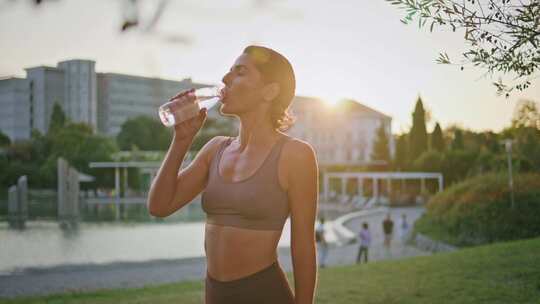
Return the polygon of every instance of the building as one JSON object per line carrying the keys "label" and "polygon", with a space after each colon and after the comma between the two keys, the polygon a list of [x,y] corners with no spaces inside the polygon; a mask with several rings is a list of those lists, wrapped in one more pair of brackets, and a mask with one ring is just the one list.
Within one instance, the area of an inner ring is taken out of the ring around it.
{"label": "building", "polygon": [[109,73],[100,73],[98,76],[98,106],[99,110],[98,115],[98,131],[109,136],[115,136],[120,132],[122,124],[130,118],[142,115],[146,115],[158,119],[157,112],[160,105],[168,101],[170,97],[175,95],[180,91],[192,88],[200,88],[208,85],[194,83],[189,79],[185,79],[181,81],[176,81]]}
{"label": "building", "polygon": [[96,82],[95,77],[94,62],[86,60],[72,60],[58,63],[57,68],[43,66],[28,68],[26,69],[27,75],[26,79],[29,83],[29,89],[27,94],[29,106],[29,116],[30,120],[24,121],[26,125],[24,137],[12,138],[13,139],[22,139],[29,138],[31,129],[36,129],[43,133],[47,132],[54,105],[56,102],[60,105],[69,119],[75,122],[84,122],[90,124],[95,130],[96,124]]}
{"label": "building", "polygon": [[0,79],[0,130],[11,139],[22,138],[27,138],[30,133],[30,129],[31,113],[32,109],[30,103],[30,80],[19,78]]}
{"label": "building", "polygon": [[89,124],[95,131],[97,127],[97,76],[95,70],[95,62],[86,60],[71,60],[58,63],[58,68],[64,73],[63,85],[64,93],[61,107],[62,106],[67,116],[74,122],[84,122]]}
{"label": "building", "polygon": [[194,83],[189,79],[177,81],[110,73],[96,73],[95,68],[95,62],[90,60],[69,60],[58,63],[56,67],[39,66],[26,69],[27,78],[6,78],[0,80],[0,105],[2,109],[0,113],[0,130],[13,140],[30,138],[31,130],[36,129],[43,133],[47,133],[54,104],[58,103],[71,121],[87,123],[98,133],[110,136],[117,135],[123,123],[130,118],[140,115],[148,115],[157,119],[157,108],[172,96],[185,89],[203,87],[208,85]]}
{"label": "building", "polygon": [[[122,124],[127,120],[139,115],[147,115],[158,120],[157,111],[158,107],[180,91],[190,88],[199,88],[209,85],[194,83],[189,79],[177,81],[110,73],[96,73],[95,62],[90,60],[69,60],[58,63],[56,67],[39,66],[26,69],[27,78],[9,78],[0,80],[0,130],[13,140],[30,138],[31,130],[36,129],[43,133],[47,132],[54,104],[58,103],[71,121],[88,123],[98,133],[109,136],[115,136],[120,132]],[[371,158],[377,130],[382,123],[389,139],[390,155],[394,154],[394,140],[391,134],[391,117],[352,100],[344,101],[332,107],[320,99],[296,96],[291,108],[292,112],[298,120],[288,133],[312,144],[316,151],[321,165],[365,165],[377,163]],[[218,116],[217,109],[212,109],[209,116]]]}
{"label": "building", "polygon": [[291,112],[296,118],[296,124],[289,130],[289,134],[309,142],[314,148],[317,154],[318,161],[321,166],[338,165],[366,165],[380,163],[380,160],[374,160],[371,156],[376,137],[377,130],[383,123],[389,142],[390,155],[394,155],[394,140],[391,134],[391,117],[352,100],[345,100],[335,105],[330,105],[317,98],[303,97],[297,96],[291,106]]}

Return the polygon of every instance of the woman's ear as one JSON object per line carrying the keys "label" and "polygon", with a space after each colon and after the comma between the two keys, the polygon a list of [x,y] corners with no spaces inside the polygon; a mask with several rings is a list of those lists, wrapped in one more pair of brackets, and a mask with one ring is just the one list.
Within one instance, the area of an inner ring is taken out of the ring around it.
{"label": "woman's ear", "polygon": [[280,92],[280,88],[279,84],[274,82],[274,83],[267,84],[263,89],[263,97],[265,101],[270,101],[274,100],[278,96]]}

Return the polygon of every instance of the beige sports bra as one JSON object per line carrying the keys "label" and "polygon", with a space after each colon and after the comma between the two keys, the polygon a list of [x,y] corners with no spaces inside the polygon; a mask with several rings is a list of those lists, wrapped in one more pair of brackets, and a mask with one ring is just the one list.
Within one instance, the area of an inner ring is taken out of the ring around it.
{"label": "beige sports bra", "polygon": [[275,144],[259,169],[251,176],[243,180],[235,182],[224,181],[219,172],[219,165],[224,149],[231,143],[232,137],[223,142],[211,161],[207,185],[202,195],[202,207],[207,215],[207,223],[219,225],[253,229],[258,230],[281,230],[290,212],[287,193],[281,187],[278,180],[278,163],[282,148],[285,142],[292,139],[284,134]]}

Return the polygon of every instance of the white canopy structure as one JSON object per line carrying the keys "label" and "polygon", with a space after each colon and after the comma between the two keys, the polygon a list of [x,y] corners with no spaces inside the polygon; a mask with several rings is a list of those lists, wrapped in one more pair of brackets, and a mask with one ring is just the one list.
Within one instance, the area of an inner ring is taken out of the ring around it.
{"label": "white canopy structure", "polygon": [[[124,170],[124,189],[127,189],[128,168],[141,168],[143,173],[149,173],[151,176],[151,181],[154,178],[162,162],[149,162],[131,161],[126,162],[91,162],[89,165],[90,168],[115,168],[115,204],[117,205],[116,212],[117,212],[116,217],[118,220],[119,216],[119,208],[121,201],[120,194],[120,169],[123,168]],[[121,202],[127,203],[134,200],[127,200],[125,199]],[[134,201],[138,202],[137,200]]]}
{"label": "white canopy structure", "polygon": [[425,192],[425,179],[437,179],[440,192],[443,188],[443,177],[442,173],[420,172],[326,172],[323,174],[324,182],[323,186],[324,188],[324,200],[328,202],[330,186],[330,179],[341,179],[341,192],[342,194],[346,192],[346,183],[348,179],[357,179],[358,185],[358,193],[361,197],[363,194],[363,180],[370,179],[374,182],[372,184],[373,190],[373,197],[379,197],[379,191],[378,180],[387,180],[387,192],[391,193],[391,180],[408,180],[413,179],[420,180],[422,192]]}

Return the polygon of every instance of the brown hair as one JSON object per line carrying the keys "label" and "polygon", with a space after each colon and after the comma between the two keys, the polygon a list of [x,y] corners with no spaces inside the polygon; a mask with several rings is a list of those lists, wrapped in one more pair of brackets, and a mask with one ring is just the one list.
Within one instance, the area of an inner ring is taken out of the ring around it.
{"label": "brown hair", "polygon": [[265,47],[252,45],[245,48],[243,53],[249,55],[254,62],[256,67],[262,75],[264,81],[268,83],[274,82],[278,84],[280,89],[278,95],[272,103],[270,110],[270,118],[275,129],[282,131],[286,131],[294,124],[295,118],[289,112],[289,107],[295,95],[295,77],[293,69],[289,61],[284,56],[273,50]]}

